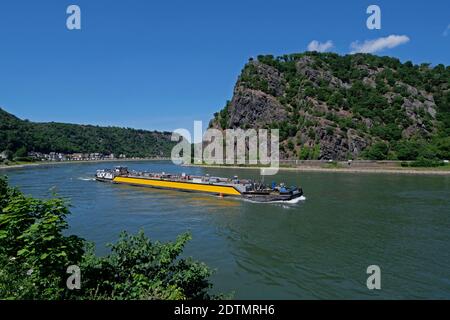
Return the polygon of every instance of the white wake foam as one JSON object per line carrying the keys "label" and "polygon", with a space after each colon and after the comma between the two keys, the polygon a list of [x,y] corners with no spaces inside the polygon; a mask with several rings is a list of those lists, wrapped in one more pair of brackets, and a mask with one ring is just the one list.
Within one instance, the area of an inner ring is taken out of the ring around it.
{"label": "white wake foam", "polygon": [[278,203],[291,204],[295,204],[301,201],[305,201],[306,199],[306,197],[305,196],[301,196],[290,200],[280,201],[273,201],[270,203]]}

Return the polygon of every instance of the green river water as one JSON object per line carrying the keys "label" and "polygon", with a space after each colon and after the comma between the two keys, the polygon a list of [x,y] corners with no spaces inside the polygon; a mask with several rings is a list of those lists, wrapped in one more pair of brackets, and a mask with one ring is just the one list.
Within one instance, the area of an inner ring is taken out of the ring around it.
{"label": "green river water", "polygon": [[[185,254],[205,262],[216,271],[213,277],[214,291],[234,294],[236,299],[345,299],[450,298],[450,176],[304,172],[284,171],[265,181],[276,180],[303,187],[307,199],[296,204],[263,204],[205,195],[101,183],[92,180],[96,169],[115,166],[120,163],[80,163],[11,169],[0,172],[7,175],[12,185],[19,186],[25,193],[40,197],[51,197],[52,190],[71,200],[70,232],[95,242],[99,254],[107,253],[106,243],[115,241],[121,229],[134,232],[142,229],[153,239],[165,241],[174,239],[178,234],[190,230],[194,238],[186,247]],[[154,171],[177,172],[258,178],[259,170],[218,169],[191,167],[178,167],[169,162],[124,162],[130,169]],[[370,265],[378,265],[381,270],[381,290],[368,290],[366,269]]]}

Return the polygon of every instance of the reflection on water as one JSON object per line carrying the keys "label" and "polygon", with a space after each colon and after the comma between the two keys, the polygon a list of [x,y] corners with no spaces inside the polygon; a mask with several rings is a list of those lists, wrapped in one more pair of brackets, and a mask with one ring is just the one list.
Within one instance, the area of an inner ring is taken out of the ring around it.
{"label": "reflection on water", "polygon": [[[450,298],[450,231],[450,178],[444,177],[371,174],[309,173],[281,172],[273,179],[303,187],[307,199],[295,204],[264,204],[235,199],[193,193],[102,183],[91,180],[96,169],[118,164],[79,164],[72,164],[9,170],[5,171],[13,184],[21,187],[26,193],[41,197],[50,197],[53,186],[59,195],[71,199],[73,214],[69,217],[70,231],[96,242],[99,255],[107,252],[106,243],[115,241],[121,230],[133,232],[143,229],[151,238],[163,241],[173,240],[177,235],[188,230],[192,232],[193,240],[186,246],[186,254],[202,260],[218,271],[213,277],[216,290],[223,292],[235,291],[235,298],[364,298]],[[135,170],[178,172],[184,171],[189,174],[209,174],[217,176],[232,176],[237,174],[242,178],[257,178],[258,170],[207,169],[175,166],[169,162],[130,162],[124,164]],[[366,289],[366,267],[373,264],[380,265],[382,273],[382,290],[377,292]]]}
{"label": "reflection on water", "polygon": [[197,193],[162,189],[154,188],[150,188],[120,184],[110,184],[111,187],[120,188],[127,190],[127,193],[118,193],[118,197],[123,197],[122,201],[128,201],[133,200],[128,197],[132,192],[138,192],[147,199],[157,199],[167,201],[175,201],[188,206],[198,206],[202,209],[215,208],[224,208],[236,206],[239,206],[239,199],[235,198],[227,198],[214,195],[203,194]]}

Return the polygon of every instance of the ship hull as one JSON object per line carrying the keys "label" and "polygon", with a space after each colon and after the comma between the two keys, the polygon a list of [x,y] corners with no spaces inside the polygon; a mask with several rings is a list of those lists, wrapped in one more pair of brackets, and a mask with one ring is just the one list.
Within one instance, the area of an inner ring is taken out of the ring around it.
{"label": "ship hull", "polygon": [[252,201],[259,202],[277,202],[290,201],[298,198],[302,196],[303,196],[303,192],[301,191],[296,193],[280,194],[263,194],[243,193],[242,196],[244,198]]}
{"label": "ship hull", "polygon": [[[213,194],[218,195],[237,196],[241,196],[241,193],[235,188],[231,186],[224,186],[207,184],[199,183],[172,181],[145,178],[131,177],[116,177],[112,180],[109,180],[113,183],[130,185],[137,186],[149,187],[161,189],[165,189],[181,191],[196,192]],[[101,180],[106,181],[106,178]]]}

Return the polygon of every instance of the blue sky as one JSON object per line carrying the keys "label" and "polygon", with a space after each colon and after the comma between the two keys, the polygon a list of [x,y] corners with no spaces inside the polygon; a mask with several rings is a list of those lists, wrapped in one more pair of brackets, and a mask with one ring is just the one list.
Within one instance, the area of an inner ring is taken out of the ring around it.
{"label": "blue sky", "polygon": [[[351,43],[359,41],[360,47],[365,41],[394,36],[403,37],[397,46],[380,51],[375,54],[394,56],[406,61],[450,64],[450,18],[450,1],[443,0],[415,1],[260,1],[229,0],[225,1],[156,1],[134,0],[124,1],[80,0],[30,1],[15,0],[0,2],[0,106],[17,116],[35,121],[56,121],[76,123],[122,126],[147,129],[170,130],[182,127],[192,130],[193,120],[204,120],[204,126],[232,95],[233,86],[243,66],[250,57],[260,54],[281,54],[305,51],[313,39],[322,45],[328,42],[329,51],[345,54],[352,50]],[[371,4],[379,4],[382,14],[382,30],[369,30],[366,26],[366,8]],[[71,3],[81,7],[81,30],[68,31],[66,27],[66,9]]]}

